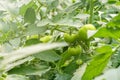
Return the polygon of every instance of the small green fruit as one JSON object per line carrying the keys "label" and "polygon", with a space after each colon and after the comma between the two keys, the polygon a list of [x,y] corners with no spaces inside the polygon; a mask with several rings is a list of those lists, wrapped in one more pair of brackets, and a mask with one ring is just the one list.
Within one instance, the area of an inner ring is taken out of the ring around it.
{"label": "small green fruit", "polygon": [[85,25],[79,29],[78,34],[78,38],[79,40],[86,41],[88,39],[87,32],[89,30],[96,30],[95,26],[91,24],[87,24]]}
{"label": "small green fruit", "polygon": [[71,35],[67,33],[65,33],[64,36],[64,40],[69,43],[73,43],[76,39],[77,38],[76,34],[71,34]]}
{"label": "small green fruit", "polygon": [[48,36],[41,37],[40,40],[41,41],[45,43],[51,40],[52,36],[48,35]]}
{"label": "small green fruit", "polygon": [[91,24],[87,24],[82,27],[86,28],[88,30],[96,30],[95,26]]}
{"label": "small green fruit", "polygon": [[82,59],[78,59],[77,61],[76,59],[76,64],[81,65],[83,63]]}
{"label": "small green fruit", "polygon": [[79,45],[74,47],[69,47],[68,49],[68,53],[72,55],[79,55],[82,51],[82,49]]}

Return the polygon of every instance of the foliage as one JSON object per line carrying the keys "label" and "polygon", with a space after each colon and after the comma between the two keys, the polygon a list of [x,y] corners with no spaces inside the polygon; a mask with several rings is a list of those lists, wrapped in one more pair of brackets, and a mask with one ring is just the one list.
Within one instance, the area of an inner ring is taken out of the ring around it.
{"label": "foliage", "polygon": [[[112,74],[112,70],[116,74],[120,74],[119,70],[120,62],[120,23],[120,0],[5,0],[1,0],[0,3],[0,80],[104,80],[102,79],[110,80],[109,76]],[[114,75],[111,79],[115,78],[115,80],[120,80],[119,75]]]}

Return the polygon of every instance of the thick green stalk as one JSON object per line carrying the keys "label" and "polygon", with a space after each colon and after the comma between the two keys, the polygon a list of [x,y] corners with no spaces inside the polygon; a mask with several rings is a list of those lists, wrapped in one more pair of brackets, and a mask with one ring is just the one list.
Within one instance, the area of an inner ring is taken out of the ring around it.
{"label": "thick green stalk", "polygon": [[89,23],[93,24],[91,23],[93,23],[93,14],[94,8],[94,4],[93,0],[90,0],[90,14],[89,12],[90,16]]}

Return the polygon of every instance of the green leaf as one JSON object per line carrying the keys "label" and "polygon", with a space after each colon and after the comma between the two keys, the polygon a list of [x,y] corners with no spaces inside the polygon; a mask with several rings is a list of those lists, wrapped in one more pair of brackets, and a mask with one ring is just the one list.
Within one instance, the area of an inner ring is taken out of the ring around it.
{"label": "green leaf", "polygon": [[120,14],[119,14],[116,16],[109,22],[108,23],[107,25],[110,27],[114,27],[113,28],[115,27],[120,28]]}
{"label": "green leaf", "polygon": [[25,13],[24,16],[24,21],[26,22],[34,24],[33,23],[35,22],[36,18],[35,10],[32,8],[28,8]]}
{"label": "green leaf", "polygon": [[31,38],[33,39],[30,39],[25,42],[25,46],[28,46],[40,43],[40,40],[36,38]]}
{"label": "green leaf", "polygon": [[9,27],[10,28],[8,24],[2,21],[0,21],[0,31],[4,32],[5,33],[9,31]]}
{"label": "green leaf", "polygon": [[94,34],[94,37],[106,37],[106,38],[110,37],[116,39],[116,40],[120,38],[120,34],[119,36],[120,32],[120,29],[114,29],[103,27],[101,28],[97,29],[99,30]]}
{"label": "green leaf", "polygon": [[37,27],[37,26],[33,24],[34,25],[31,25],[27,27],[25,35],[28,35],[26,36],[30,35],[43,34],[47,29],[47,27],[45,26],[41,27]]}
{"label": "green leaf", "polygon": [[73,18],[76,18],[82,20],[87,20],[85,19],[89,18],[90,15],[88,14],[78,14]]}
{"label": "green leaf", "polygon": [[29,78],[22,75],[18,75],[14,74],[12,75],[8,75],[6,79],[4,80],[29,80]]}
{"label": "green leaf", "polygon": [[59,0],[48,0],[47,3],[48,7],[47,5],[49,11],[50,10],[57,8],[58,4],[59,4]]}
{"label": "green leaf", "polygon": [[58,26],[56,25],[63,27],[63,26],[72,27],[78,27],[83,24],[78,20],[73,20],[69,18],[65,18],[63,19],[62,19],[58,21],[56,20],[58,22],[53,23],[49,23],[49,25],[54,26]]}
{"label": "green leaf", "polygon": [[[96,55],[91,61],[87,67],[85,72],[83,76],[82,75],[82,80],[91,80],[95,77],[102,73],[102,72],[106,66],[112,54],[112,49],[109,45],[109,50],[107,51],[102,48],[105,48],[105,46],[101,47],[100,49],[105,51],[103,51],[104,53]],[[108,46],[107,45],[107,47],[108,47]]]}
{"label": "green leaf", "polygon": [[96,49],[96,52],[99,53],[111,52],[111,47],[109,46],[103,46],[101,47]]}
{"label": "green leaf", "polygon": [[60,57],[56,52],[52,50],[48,50],[48,51],[41,52],[34,55],[35,57],[41,59],[39,60],[49,61],[47,62],[52,62],[56,61],[60,59]]}
{"label": "green leaf", "polygon": [[20,8],[19,13],[20,15],[24,15],[27,9],[31,7],[33,7],[35,10],[36,6],[35,3],[32,1],[31,1],[27,4],[23,4]]}
{"label": "green leaf", "polygon": [[72,75],[76,70],[79,66],[77,65],[75,60],[73,61],[69,64],[69,65],[64,68],[64,72]]}
{"label": "green leaf", "polygon": [[82,3],[80,2],[76,2],[78,3],[75,3],[67,7],[64,12],[67,13],[69,13],[73,11],[79,7],[79,5],[80,7]]}
{"label": "green leaf", "polygon": [[3,50],[1,51],[8,52],[12,52],[14,50],[12,45],[11,45],[8,43],[4,43],[3,46]]}
{"label": "green leaf", "polygon": [[108,1],[109,4],[113,4],[117,2],[117,0],[108,0]]}
{"label": "green leaf", "polygon": [[67,52],[69,51],[65,51],[61,56],[61,58],[57,64],[58,68],[61,68],[65,61],[71,58],[71,55]]}
{"label": "green leaf", "polygon": [[13,74],[26,75],[43,75],[41,74],[45,73],[51,69],[46,65],[38,64],[35,65],[31,64],[29,65],[23,65],[19,67],[14,68],[7,73],[9,74]]}
{"label": "green leaf", "polygon": [[14,48],[18,48],[20,45],[20,38],[16,38],[9,40],[9,42],[12,46]]}
{"label": "green leaf", "polygon": [[48,19],[44,19],[40,21],[37,23],[38,28],[39,27],[42,27],[48,25],[50,23],[51,23]]}
{"label": "green leaf", "polygon": [[70,80],[72,76],[68,74],[64,73],[62,74],[57,74],[55,80]]}

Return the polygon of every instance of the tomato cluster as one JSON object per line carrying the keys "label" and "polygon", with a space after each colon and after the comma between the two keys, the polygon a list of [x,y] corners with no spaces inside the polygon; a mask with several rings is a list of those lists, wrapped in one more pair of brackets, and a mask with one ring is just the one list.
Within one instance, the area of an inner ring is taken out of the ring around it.
{"label": "tomato cluster", "polygon": [[[95,26],[91,24],[87,24],[83,26],[78,30],[79,31],[75,34],[72,34],[64,33],[64,40],[69,44],[82,42],[84,44],[85,42],[85,45],[88,40],[89,42],[87,34],[88,29],[89,30],[96,30]],[[82,51],[81,45],[82,46],[84,49],[84,46],[80,44],[80,46],[78,43],[76,46],[76,43],[73,47],[73,45],[68,48],[68,53],[71,53],[73,55],[77,55],[81,53]]]}

